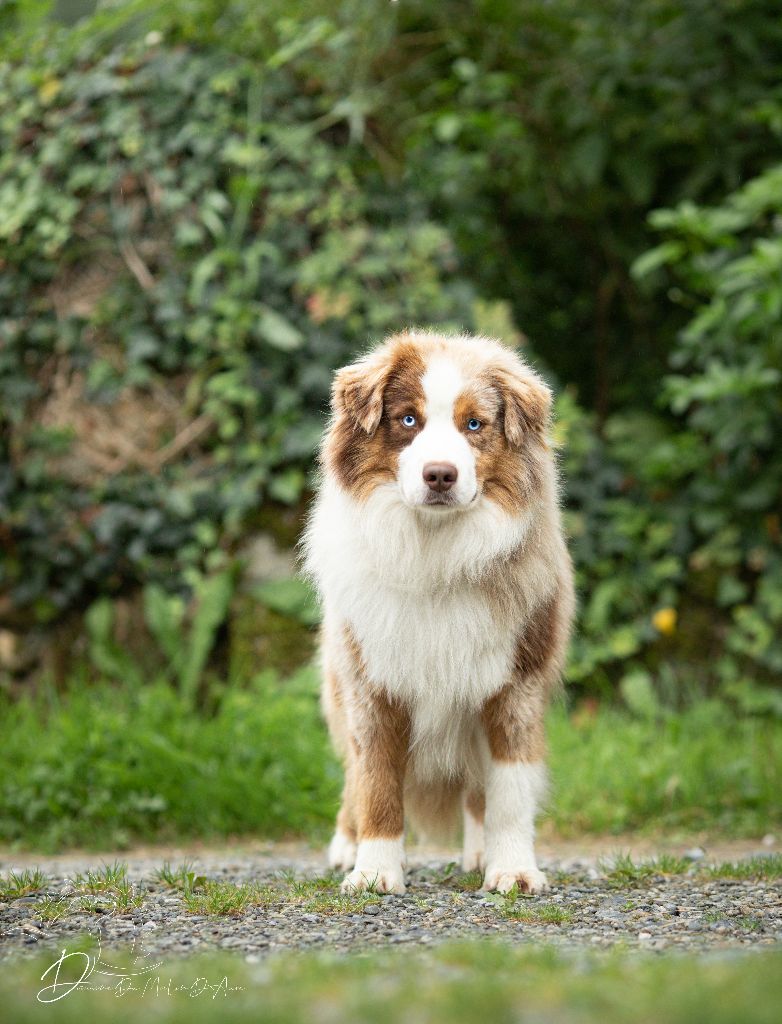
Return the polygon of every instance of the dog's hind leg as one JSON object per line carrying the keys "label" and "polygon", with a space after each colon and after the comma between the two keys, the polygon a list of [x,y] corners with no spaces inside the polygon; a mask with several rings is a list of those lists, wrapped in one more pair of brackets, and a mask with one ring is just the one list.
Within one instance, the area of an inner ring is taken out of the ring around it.
{"label": "dog's hind leg", "polygon": [[484,826],[485,806],[485,795],[482,790],[475,788],[466,788],[463,795],[463,833],[462,856],[462,869],[466,872],[482,870],[485,866]]}
{"label": "dog's hind leg", "polygon": [[345,763],[345,780],[342,793],[341,802],[336,821],[336,828],[328,849],[328,864],[331,869],[348,872],[355,866],[357,847],[357,836],[354,776],[355,770],[350,755]]}

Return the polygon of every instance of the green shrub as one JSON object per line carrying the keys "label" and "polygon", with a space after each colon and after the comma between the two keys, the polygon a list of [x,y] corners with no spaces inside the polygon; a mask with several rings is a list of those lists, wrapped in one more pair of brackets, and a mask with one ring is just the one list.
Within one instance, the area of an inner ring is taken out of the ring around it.
{"label": "green shrub", "polygon": [[673,292],[691,316],[680,336],[671,360],[674,371],[665,380],[665,400],[672,412],[684,420],[675,442],[687,458],[670,461],[661,475],[676,492],[670,503],[690,534],[688,566],[691,588],[697,581],[702,596],[721,610],[726,626],[718,671],[733,684],[741,666],[771,679],[782,673],[782,530],[780,500],[782,487],[782,328],[779,317],[782,312],[782,167],[773,168],[746,184],[716,207],[700,207],[688,202],[653,214],[652,224],[665,235],[665,241],[636,264],[639,276],[664,265],[678,286]]}
{"label": "green shrub", "polygon": [[[723,194],[769,165],[782,129],[776,79],[782,48],[779,16],[759,0],[707,3],[536,0],[389,4],[384,0],[332,4],[199,0],[111,5],[65,32],[44,19],[51,4],[18,0],[0,26],[0,294],[0,631],[73,621],[87,609],[87,652],[98,674],[118,679],[136,671],[114,634],[111,600],[140,591],[165,672],[194,695],[225,623],[257,595],[243,591],[231,606],[219,581],[240,581],[242,542],[268,519],[268,507],[303,503],[333,369],[380,334],[411,322],[481,329],[519,343],[521,326],[557,390],[568,527],[578,574],[581,611],[568,678],[582,690],[679,699],[721,685],[745,711],[776,714],[779,701],[747,680],[773,681],[780,669],[780,522],[778,269],[779,172],[770,170],[722,204]],[[252,624],[239,628],[238,661],[253,668]],[[213,612],[195,623],[204,589],[214,587]],[[666,232],[662,245],[641,256],[655,228]],[[287,618],[265,593],[276,625]],[[685,202],[646,221],[648,211]]]}
{"label": "green shrub", "polygon": [[[292,504],[299,499],[322,424],[332,370],[371,339],[408,322],[466,325],[471,318],[471,289],[454,277],[455,255],[448,236],[413,193],[392,189],[361,169],[362,155],[350,141],[346,114],[335,113],[336,100],[317,79],[301,79],[283,46],[263,66],[183,49],[128,43],[117,46],[50,32],[21,60],[0,66],[0,515],[3,532],[0,611],[45,622],[101,593],[114,593],[143,579],[192,584],[198,570],[220,570],[224,552],[242,536],[264,498]],[[327,25],[313,37],[338,61],[340,50]]]}

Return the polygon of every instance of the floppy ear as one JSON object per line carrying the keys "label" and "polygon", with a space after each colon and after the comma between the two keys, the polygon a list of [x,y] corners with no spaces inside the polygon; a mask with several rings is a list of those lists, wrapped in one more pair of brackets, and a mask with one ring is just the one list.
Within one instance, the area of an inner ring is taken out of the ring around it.
{"label": "floppy ear", "polygon": [[384,392],[391,372],[392,364],[387,352],[381,349],[338,371],[335,377],[332,389],[332,407],[335,414],[344,413],[356,425],[370,435],[374,433],[382,417]]}
{"label": "floppy ear", "polygon": [[509,443],[514,447],[519,448],[523,446],[525,438],[531,435],[543,441],[549,423],[551,404],[551,391],[533,371],[521,367],[517,370],[504,368],[497,372],[496,379],[503,403],[504,417],[504,432]]}

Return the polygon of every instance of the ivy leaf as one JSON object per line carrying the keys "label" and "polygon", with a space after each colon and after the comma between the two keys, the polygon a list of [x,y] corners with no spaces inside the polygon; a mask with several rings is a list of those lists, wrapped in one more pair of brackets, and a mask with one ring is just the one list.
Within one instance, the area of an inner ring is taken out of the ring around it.
{"label": "ivy leaf", "polygon": [[284,352],[289,352],[300,348],[304,340],[304,334],[286,318],[269,307],[264,306],[259,325],[259,331],[264,340],[273,347]]}

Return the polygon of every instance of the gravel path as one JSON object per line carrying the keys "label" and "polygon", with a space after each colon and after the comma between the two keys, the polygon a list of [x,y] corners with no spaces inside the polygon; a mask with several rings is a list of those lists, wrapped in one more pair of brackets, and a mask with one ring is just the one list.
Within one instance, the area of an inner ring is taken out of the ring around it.
{"label": "gravel path", "polygon": [[[166,859],[176,868],[187,851],[144,851],[120,855],[128,870],[121,893],[105,881],[86,882],[83,874],[113,860],[92,855],[51,858],[0,855],[0,874],[8,886],[9,872],[37,868],[46,876],[36,889],[24,895],[0,897],[0,959],[45,949],[57,950],[86,932],[99,932],[103,949],[140,943],[146,951],[176,955],[221,948],[242,953],[252,960],[282,949],[325,948],[348,951],[386,944],[425,944],[486,935],[522,943],[549,943],[570,947],[610,947],[618,944],[649,949],[721,949],[782,943],[782,879],[711,877],[706,865],[752,853],[768,857],[771,844],[709,851],[678,849],[680,873],[668,875],[649,868],[644,878],[631,871],[612,871],[594,848],[584,856],[577,844],[542,849],[542,864],[553,887],[545,896],[512,900],[476,892],[477,877],[463,874],[440,854],[414,852],[409,858],[407,895],[341,899],[336,879],[325,878],[321,855],[305,848],[289,846],[197,852],[189,854],[192,896],[162,882],[158,873]],[[206,891],[246,901],[235,913],[210,914],[203,895]]]}

